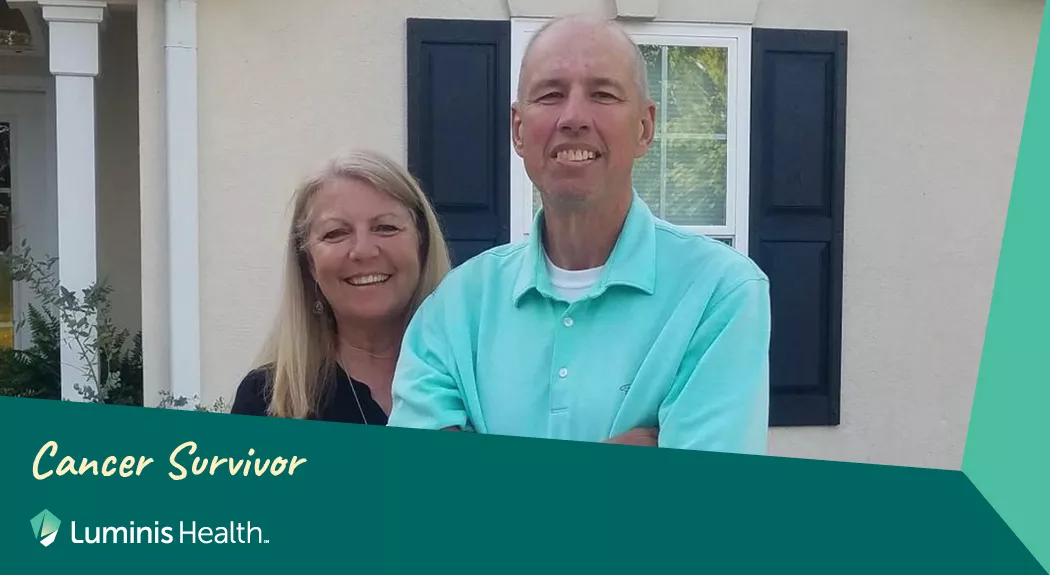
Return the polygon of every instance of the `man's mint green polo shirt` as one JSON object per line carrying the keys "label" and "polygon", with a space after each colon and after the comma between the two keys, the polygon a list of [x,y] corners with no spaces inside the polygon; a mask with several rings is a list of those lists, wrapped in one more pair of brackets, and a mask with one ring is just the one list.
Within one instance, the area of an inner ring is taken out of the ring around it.
{"label": "man's mint green polo shirt", "polygon": [[529,240],[492,248],[455,268],[415,314],[405,334],[393,384],[394,403],[388,426],[431,429],[459,426],[479,433],[600,442],[637,427],[658,427],[660,447],[757,454],[766,453],[768,420],[768,365],[770,310],[767,276],[748,258],[720,242],[679,229],[655,217],[636,193],[621,233],[596,285],[588,295],[569,305],[552,290],[541,245],[542,212],[537,215]]}

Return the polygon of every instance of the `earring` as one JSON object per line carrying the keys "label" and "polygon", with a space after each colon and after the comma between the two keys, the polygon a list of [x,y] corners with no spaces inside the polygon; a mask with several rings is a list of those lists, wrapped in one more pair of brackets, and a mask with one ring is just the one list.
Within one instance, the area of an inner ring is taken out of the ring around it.
{"label": "earring", "polygon": [[319,287],[315,281],[314,286],[315,298],[315,302],[313,308],[313,313],[319,316],[323,315],[324,309],[324,305],[320,293]]}

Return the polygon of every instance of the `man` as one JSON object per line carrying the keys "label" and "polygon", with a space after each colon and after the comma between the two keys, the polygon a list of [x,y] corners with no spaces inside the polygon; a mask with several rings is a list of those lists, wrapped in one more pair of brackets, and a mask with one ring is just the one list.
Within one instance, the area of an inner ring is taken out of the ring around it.
{"label": "man", "polygon": [[482,433],[758,454],[765,454],[768,411],[769,294],[767,278],[752,261],[719,242],[680,230],[654,217],[631,186],[633,161],[646,155],[654,135],[655,105],[647,97],[644,61],[632,40],[611,22],[575,17],[558,20],[538,33],[526,51],[512,115],[513,143],[544,203],[528,241],[496,247],[457,267],[421,308],[406,332],[393,385],[392,426],[476,431]]}

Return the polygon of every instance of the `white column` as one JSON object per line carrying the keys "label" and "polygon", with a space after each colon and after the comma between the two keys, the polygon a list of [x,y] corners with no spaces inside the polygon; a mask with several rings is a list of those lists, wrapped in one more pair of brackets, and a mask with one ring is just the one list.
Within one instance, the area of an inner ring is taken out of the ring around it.
{"label": "white column", "polygon": [[196,0],[165,0],[165,81],[168,221],[170,328],[170,380],[173,397],[201,398],[201,357],[198,220],[198,112]]}
{"label": "white column", "polygon": [[[39,0],[49,31],[50,68],[55,77],[56,128],[57,148],[58,234],[59,281],[63,287],[79,295],[96,281],[95,101],[94,96],[94,78],[99,72],[98,28],[104,14],[105,2],[82,0]],[[70,341],[67,326],[63,324],[61,357],[62,399],[82,400],[73,384],[88,384],[87,369],[97,373],[97,363],[84,361],[79,347]]]}

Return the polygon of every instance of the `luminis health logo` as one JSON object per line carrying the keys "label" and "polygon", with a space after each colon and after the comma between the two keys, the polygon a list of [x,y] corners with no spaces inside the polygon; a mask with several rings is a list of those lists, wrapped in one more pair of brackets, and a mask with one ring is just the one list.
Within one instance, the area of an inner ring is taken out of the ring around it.
{"label": "luminis health logo", "polygon": [[30,520],[34,535],[43,546],[48,546],[55,541],[61,522],[59,518],[45,509]]}

